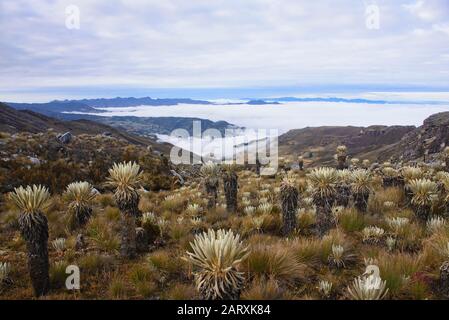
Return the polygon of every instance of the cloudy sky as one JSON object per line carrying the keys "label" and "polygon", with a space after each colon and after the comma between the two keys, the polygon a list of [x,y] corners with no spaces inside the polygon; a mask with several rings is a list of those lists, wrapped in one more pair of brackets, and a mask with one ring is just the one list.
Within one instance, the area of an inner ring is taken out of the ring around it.
{"label": "cloudy sky", "polygon": [[[408,89],[449,91],[449,0],[313,0],[126,0],[39,0],[0,0],[0,100],[15,101],[37,101],[60,98],[128,95],[179,96],[208,94],[239,95],[255,94],[266,95],[284,94],[297,88],[329,90],[333,89],[358,88],[369,90]],[[71,4],[79,9],[80,29],[66,27],[73,26]],[[375,28],[375,12],[366,10],[374,4],[379,10],[379,29]]]}

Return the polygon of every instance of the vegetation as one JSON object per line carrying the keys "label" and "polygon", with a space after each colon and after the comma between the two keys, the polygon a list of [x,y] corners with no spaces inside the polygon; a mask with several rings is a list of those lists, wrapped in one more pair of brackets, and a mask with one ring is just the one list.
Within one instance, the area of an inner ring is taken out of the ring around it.
{"label": "vegetation", "polygon": [[[173,183],[161,168],[166,166],[162,157],[152,155],[143,147],[132,147],[119,152],[98,156],[98,163],[84,163],[83,156],[70,164],[75,171],[60,163],[61,171],[68,170],[59,180],[49,171],[44,178],[42,165],[57,164],[57,159],[50,160],[50,154],[39,166],[19,157],[0,163],[18,169],[26,162],[33,179],[13,169],[10,176],[1,175],[0,220],[0,297],[7,299],[30,299],[33,295],[54,299],[358,299],[446,299],[449,295],[449,178],[444,166],[430,166],[423,163],[386,163],[376,166],[364,161],[348,161],[346,148],[339,148],[340,168],[306,166],[301,169],[288,169],[288,159],[284,159],[284,168],[274,176],[259,176],[249,167],[224,166],[208,162],[201,167],[175,167],[179,172],[186,171],[184,184]],[[65,287],[65,268],[70,265],[78,265],[82,274],[81,289],[71,293]],[[18,141],[22,146],[24,150],[35,150],[34,142],[26,139]],[[162,181],[171,181],[163,188],[151,188]],[[120,143],[115,141],[112,149],[121,149]],[[9,141],[12,135],[2,135],[2,140]],[[88,141],[96,141],[91,137],[76,137]],[[27,183],[41,180],[42,185]]]}

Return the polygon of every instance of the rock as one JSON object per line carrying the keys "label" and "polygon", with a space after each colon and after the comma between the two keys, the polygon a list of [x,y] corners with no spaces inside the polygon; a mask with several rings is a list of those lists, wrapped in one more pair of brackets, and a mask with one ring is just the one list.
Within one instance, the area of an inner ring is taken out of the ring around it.
{"label": "rock", "polygon": [[32,157],[28,157],[28,158],[32,164],[39,165],[41,162],[38,158]]}
{"label": "rock", "polygon": [[72,141],[73,137],[71,133],[69,132],[67,132],[63,134],[58,136],[58,139],[61,143],[66,144],[70,143]]}
{"label": "rock", "polygon": [[108,131],[102,133],[102,135],[106,137],[108,137],[112,136],[112,133],[110,132],[106,132]]}
{"label": "rock", "polygon": [[148,250],[149,241],[147,233],[145,229],[140,227],[139,227],[135,229],[136,233],[136,247],[138,252],[144,252]]}
{"label": "rock", "polygon": [[78,234],[76,238],[76,242],[75,247],[76,250],[81,250],[85,248],[86,246],[85,239],[83,234]]}
{"label": "rock", "polygon": [[185,184],[185,181],[183,177],[178,173],[174,170],[170,170],[170,171],[173,175],[174,176],[178,178],[180,184],[183,185]]}

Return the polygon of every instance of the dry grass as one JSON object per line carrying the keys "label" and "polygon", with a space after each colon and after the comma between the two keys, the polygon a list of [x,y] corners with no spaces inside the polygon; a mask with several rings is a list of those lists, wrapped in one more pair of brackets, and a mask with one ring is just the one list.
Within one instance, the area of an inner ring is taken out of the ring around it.
{"label": "dry grass", "polygon": [[[432,222],[431,227],[416,217],[401,187],[382,188],[380,174],[374,172],[370,187],[373,191],[369,199],[367,213],[356,211],[351,202],[346,207],[335,209],[331,217],[336,223],[326,235],[319,237],[315,231],[319,217],[312,200],[318,191],[311,188],[307,170],[292,176],[300,192],[297,219],[298,230],[287,238],[281,235],[282,217],[279,213],[279,188],[282,177],[260,178],[250,171],[239,171],[239,206],[236,213],[227,213],[221,191],[216,209],[207,210],[201,179],[194,178],[191,185],[171,191],[140,192],[139,210],[152,213],[147,220],[137,219],[137,227],[141,227],[151,236],[148,247],[134,260],[124,260],[119,257],[121,215],[110,192],[104,192],[93,200],[93,214],[86,226],[75,233],[67,229],[66,206],[57,193],[51,196],[52,205],[48,208],[50,272],[52,290],[50,299],[199,299],[199,294],[195,286],[194,275],[197,270],[189,263],[181,259],[191,248],[190,244],[198,233],[212,229],[230,229],[241,237],[250,250],[249,256],[237,269],[245,274],[240,299],[348,299],[347,288],[355,278],[363,274],[368,263],[379,266],[381,279],[386,281],[389,299],[441,299],[441,295],[436,288],[441,264],[449,259],[449,223]],[[0,262],[9,262],[13,268],[10,274],[14,281],[13,286],[1,292],[0,297],[5,299],[32,298],[32,293],[26,267],[26,246],[17,229],[18,212],[5,197],[0,210]],[[69,263],[79,265],[82,275],[82,290],[74,295],[68,295],[64,288],[65,268]],[[377,239],[366,235],[370,231],[364,228],[376,226],[385,230]],[[65,250],[54,250],[50,241],[66,237]],[[76,249],[77,232],[84,233],[86,245],[83,249]],[[437,212],[442,213],[445,194],[441,191]],[[320,287],[324,288],[332,282],[332,289],[327,296]],[[334,178],[329,189],[322,188],[319,193],[333,192]],[[433,178],[434,174],[423,169],[426,177]],[[344,248],[340,258],[337,246]],[[253,212],[244,208],[254,206]]]}

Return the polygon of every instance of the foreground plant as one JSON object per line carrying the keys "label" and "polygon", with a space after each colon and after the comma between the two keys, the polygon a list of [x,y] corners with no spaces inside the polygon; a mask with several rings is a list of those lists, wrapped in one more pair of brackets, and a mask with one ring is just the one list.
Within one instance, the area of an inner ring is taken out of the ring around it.
{"label": "foreground plant", "polygon": [[28,254],[28,267],[34,291],[35,296],[40,296],[45,295],[48,291],[50,286],[49,275],[48,244],[48,222],[46,216],[41,212],[48,207],[50,195],[46,187],[38,185],[15,188],[14,192],[10,193],[10,197],[14,204],[21,212],[18,219],[19,226],[21,234],[26,243]]}
{"label": "foreground plant", "polygon": [[87,223],[89,219],[92,214],[92,210],[91,206],[93,201],[98,193],[92,186],[89,182],[75,182],[68,185],[64,194],[63,195],[64,199],[69,203],[69,208],[71,216],[70,221],[70,227],[74,229],[82,227]]}
{"label": "foreground plant", "polygon": [[425,222],[427,221],[431,212],[432,205],[438,196],[438,187],[436,183],[430,180],[426,179],[415,179],[410,181],[409,185],[408,185],[413,195],[411,201],[414,210],[417,217],[421,220]]}
{"label": "foreground plant", "polygon": [[140,171],[140,166],[135,163],[129,162],[127,163],[114,164],[112,168],[109,170],[108,185],[112,186],[115,190],[114,195],[115,200],[121,212],[120,230],[121,240],[120,253],[123,258],[134,258],[136,255],[136,219],[139,215],[139,211],[138,206],[140,198],[137,189],[140,185],[142,177],[142,173]]}
{"label": "foreground plant", "polygon": [[281,187],[280,194],[282,211],[283,221],[283,226],[282,231],[284,235],[288,235],[292,233],[296,228],[296,216],[298,205],[298,191],[295,185],[295,180],[290,177],[286,177],[281,183]]}
{"label": "foreground plant", "polygon": [[238,181],[238,177],[236,171],[236,166],[232,164],[223,166],[223,175],[222,173],[223,184],[226,201],[226,207],[229,212],[236,212],[237,208]]}
{"label": "foreground plant", "polygon": [[238,271],[238,266],[249,254],[248,249],[240,240],[240,236],[234,234],[231,230],[227,231],[221,229],[217,231],[211,229],[196,236],[191,246],[193,252],[187,252],[187,257],[183,258],[191,263],[200,269],[195,274],[196,286],[200,294],[202,299],[211,300],[215,300],[238,299],[245,280],[244,273]]}
{"label": "foreground plant", "polygon": [[388,292],[388,288],[386,288],[386,281],[381,279],[379,275],[372,274],[368,276],[357,277],[353,281],[352,286],[348,286],[348,292],[351,298],[355,300],[379,300],[384,299]]}

